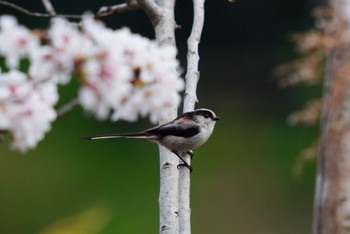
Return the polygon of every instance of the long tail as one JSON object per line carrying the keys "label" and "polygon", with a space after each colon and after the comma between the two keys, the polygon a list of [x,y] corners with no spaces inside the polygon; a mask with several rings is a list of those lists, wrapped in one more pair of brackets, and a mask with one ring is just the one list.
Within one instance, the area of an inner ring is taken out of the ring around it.
{"label": "long tail", "polygon": [[134,133],[116,134],[103,135],[89,136],[83,137],[80,139],[91,140],[105,139],[122,138],[141,138],[139,139],[151,138],[153,135],[149,133],[145,132],[142,132],[138,133]]}

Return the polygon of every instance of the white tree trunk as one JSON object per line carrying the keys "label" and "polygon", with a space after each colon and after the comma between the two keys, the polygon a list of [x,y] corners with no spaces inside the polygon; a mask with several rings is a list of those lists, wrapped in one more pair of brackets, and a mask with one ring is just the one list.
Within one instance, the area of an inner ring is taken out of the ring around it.
{"label": "white tree trunk", "polygon": [[[179,173],[177,167],[179,160],[173,153],[163,147],[160,146],[160,192],[159,196],[160,222],[160,234],[175,234],[179,233],[178,227],[179,223],[178,216],[178,179]],[[175,0],[164,0],[159,2],[162,9],[162,14],[158,21],[154,23],[156,39],[160,44],[169,44],[175,46],[175,21],[174,14]],[[173,120],[177,115],[177,107],[172,107],[166,110],[166,116],[160,120],[160,123],[164,123]]]}
{"label": "white tree trunk", "polygon": [[[179,160],[175,155],[164,147],[160,146],[159,148],[160,158],[160,186],[159,203],[160,225],[160,234],[179,234],[178,206],[178,181],[179,173],[177,167]],[[175,20],[174,16],[175,0],[164,0],[156,2],[152,0],[139,0],[138,2],[143,8],[151,20],[154,27],[157,42],[161,45],[166,44],[176,46],[175,39]],[[160,124],[173,120],[177,115],[177,107],[174,106],[164,111],[164,117],[160,120]]]}

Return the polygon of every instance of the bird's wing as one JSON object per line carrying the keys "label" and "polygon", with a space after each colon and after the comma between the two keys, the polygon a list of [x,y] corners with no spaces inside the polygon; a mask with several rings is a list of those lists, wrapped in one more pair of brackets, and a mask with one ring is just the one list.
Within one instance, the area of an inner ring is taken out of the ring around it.
{"label": "bird's wing", "polygon": [[175,119],[175,120],[169,123],[152,128],[145,131],[143,132],[145,133],[149,133],[160,136],[160,137],[169,135],[187,137],[191,137],[199,133],[200,129],[200,127],[189,120],[185,119],[179,120],[181,119]]}

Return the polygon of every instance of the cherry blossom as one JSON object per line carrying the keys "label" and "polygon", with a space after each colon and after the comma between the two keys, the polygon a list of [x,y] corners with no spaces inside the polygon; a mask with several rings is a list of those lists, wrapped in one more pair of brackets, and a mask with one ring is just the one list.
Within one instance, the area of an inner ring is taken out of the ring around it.
{"label": "cherry blossom", "polygon": [[51,124],[56,118],[56,113],[53,107],[52,108],[52,103],[56,103],[58,97],[55,96],[55,92],[56,86],[49,84],[42,85],[33,92],[25,99],[23,101],[10,106],[9,117],[11,120],[10,130],[11,129],[13,133],[13,138],[12,147],[17,150],[24,151],[35,147],[39,141],[43,139],[46,132],[48,132],[51,128]]}
{"label": "cherry blossom", "polygon": [[[54,108],[59,98],[57,90],[58,85],[64,85],[69,83],[72,77],[78,77],[81,85],[78,89],[77,96],[83,109],[93,113],[96,118],[101,120],[110,119],[114,121],[120,120],[135,121],[140,117],[149,117],[152,122],[156,122],[161,115],[163,109],[169,106],[180,105],[180,93],[184,87],[184,81],[180,78],[178,73],[179,63],[176,58],[176,48],[171,46],[160,46],[154,41],[133,33],[127,28],[116,30],[109,29],[102,22],[97,21],[87,14],[79,25],[60,18],[54,18],[48,30],[37,34],[23,26],[18,24],[16,18],[9,16],[0,16],[0,57],[5,59],[6,65],[0,73],[0,129],[9,132],[12,136],[12,148],[23,151],[34,148],[50,129],[57,114]],[[28,61],[28,69],[23,70],[21,61]]]}
{"label": "cherry blossom", "polygon": [[11,72],[0,75],[0,91],[1,95],[0,108],[0,129],[12,132],[12,147],[15,149],[23,152],[30,148],[34,148],[37,144],[51,128],[51,123],[56,119],[56,113],[53,107],[58,100],[57,87],[54,83],[45,83],[38,85],[32,84],[28,82],[25,74],[15,71],[11,71]]}
{"label": "cherry blossom", "polygon": [[6,65],[11,68],[17,68],[19,64],[20,59],[26,57],[29,53],[37,48],[39,44],[39,40],[31,32],[31,31],[23,26],[18,25],[17,21],[14,17],[10,16],[1,16],[0,19],[0,52],[6,59]]}
{"label": "cherry blossom", "polygon": [[156,122],[165,107],[172,105],[179,105],[181,96],[177,93],[183,90],[184,84],[183,80],[179,78],[177,71],[179,65],[176,59],[176,49],[171,46],[158,46],[156,42],[132,33],[126,28],[114,31],[106,28],[100,23],[92,20],[91,17],[87,17],[82,23],[83,29],[95,42],[99,49],[101,55],[98,59],[99,61],[85,70],[85,83],[82,88],[80,94],[80,99],[83,106],[89,110],[93,110],[98,118],[106,118],[111,111],[113,121],[121,119],[131,121],[137,120],[139,116],[144,117],[149,115],[151,121]]}

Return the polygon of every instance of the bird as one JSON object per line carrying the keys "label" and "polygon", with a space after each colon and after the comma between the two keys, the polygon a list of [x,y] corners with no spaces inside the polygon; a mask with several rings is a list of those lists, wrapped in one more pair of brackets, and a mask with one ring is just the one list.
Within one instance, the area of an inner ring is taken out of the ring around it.
{"label": "bird", "polygon": [[207,141],[213,132],[215,124],[220,118],[211,110],[203,108],[184,113],[171,121],[140,132],[102,135],[90,136],[82,137],[82,139],[91,140],[95,140],[117,138],[130,138],[145,139],[163,146],[175,154],[184,163],[177,166],[185,166],[192,171],[192,166],[187,163],[181,156],[181,154],[186,153],[193,157],[193,150],[197,149]]}

